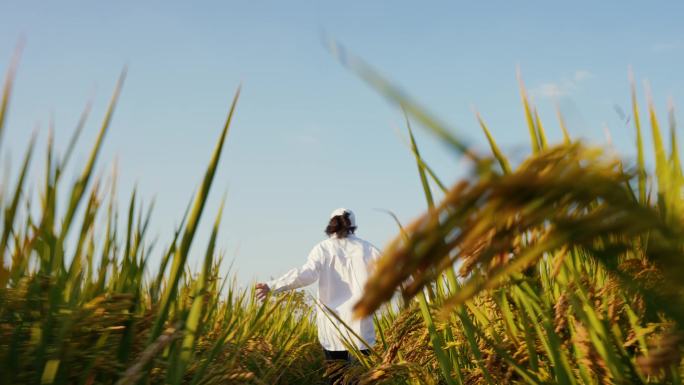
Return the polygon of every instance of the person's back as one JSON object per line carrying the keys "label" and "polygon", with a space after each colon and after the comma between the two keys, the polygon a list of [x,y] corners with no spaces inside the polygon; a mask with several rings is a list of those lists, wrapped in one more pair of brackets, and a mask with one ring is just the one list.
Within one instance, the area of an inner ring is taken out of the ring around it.
{"label": "person's back", "polygon": [[[371,262],[379,255],[377,249],[368,242],[352,234],[346,237],[340,238],[334,235],[318,244],[311,252],[316,254],[316,258],[319,264],[318,291],[318,299],[320,303],[331,310],[371,346],[375,341],[375,336],[372,318],[353,319],[353,307],[363,295],[363,289],[370,272]],[[331,321],[327,318],[332,318],[333,324],[361,349],[367,349],[363,342],[359,341],[340,324],[334,317],[319,312],[319,339],[323,347],[327,350],[335,351],[346,350],[339,337],[339,333],[334,329],[327,326]]]}
{"label": "person's back", "polygon": [[[263,299],[269,291],[278,292],[299,288],[318,281],[318,304],[317,320],[319,340],[324,350],[327,359],[350,359],[344,340],[354,343],[359,350],[366,351],[375,343],[375,333],[372,317],[361,319],[353,319],[353,307],[363,295],[363,288],[370,274],[373,261],[379,257],[379,251],[370,243],[354,235],[356,228],[354,213],[346,209],[337,209],[332,213],[325,231],[329,238],[317,244],[310,252],[306,262],[302,267],[290,270],[279,278],[256,286],[258,296]],[[359,340],[355,335],[361,337],[363,341]]]}

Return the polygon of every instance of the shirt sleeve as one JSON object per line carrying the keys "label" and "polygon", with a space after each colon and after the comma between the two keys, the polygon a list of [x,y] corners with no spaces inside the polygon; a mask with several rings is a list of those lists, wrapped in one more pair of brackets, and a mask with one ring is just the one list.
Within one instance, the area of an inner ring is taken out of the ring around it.
{"label": "shirt sleeve", "polygon": [[323,253],[320,246],[316,246],[309,254],[306,263],[301,267],[292,269],[277,279],[270,281],[266,283],[274,293],[300,288],[311,284],[318,280],[322,263]]}

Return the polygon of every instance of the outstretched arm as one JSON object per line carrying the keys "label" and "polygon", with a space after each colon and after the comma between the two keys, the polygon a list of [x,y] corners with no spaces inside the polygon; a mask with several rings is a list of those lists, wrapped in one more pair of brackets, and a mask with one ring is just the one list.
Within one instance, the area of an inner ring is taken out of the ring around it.
{"label": "outstretched arm", "polygon": [[308,257],[307,262],[302,266],[298,268],[292,269],[279,278],[265,283],[259,283],[256,285],[257,295],[258,299],[263,299],[271,290],[275,293],[295,289],[306,286],[314,282],[319,278],[322,256],[321,250],[317,247],[311,251]]}

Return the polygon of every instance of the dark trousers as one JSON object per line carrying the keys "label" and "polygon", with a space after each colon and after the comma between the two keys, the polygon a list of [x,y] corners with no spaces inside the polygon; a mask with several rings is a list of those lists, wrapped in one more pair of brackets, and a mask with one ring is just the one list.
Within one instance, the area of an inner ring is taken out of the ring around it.
{"label": "dark trousers", "polygon": [[[330,351],[324,349],[326,364],[341,362],[347,364],[351,363],[351,357],[349,352],[345,350],[343,351]],[[328,378],[328,382],[332,385],[338,382],[342,379],[342,370],[335,370]],[[370,350],[366,349],[360,351],[361,353],[367,356],[370,354]]]}

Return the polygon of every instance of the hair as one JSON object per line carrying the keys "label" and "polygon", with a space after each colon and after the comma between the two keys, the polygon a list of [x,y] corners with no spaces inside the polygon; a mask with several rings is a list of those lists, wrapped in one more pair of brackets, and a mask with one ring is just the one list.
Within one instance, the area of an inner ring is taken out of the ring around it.
{"label": "hair", "polygon": [[324,232],[329,236],[335,235],[339,238],[345,238],[354,233],[357,227],[356,226],[352,226],[349,213],[347,211],[342,215],[338,215],[331,218]]}

